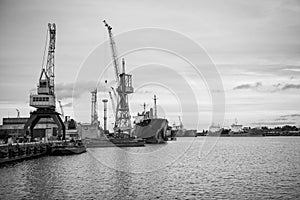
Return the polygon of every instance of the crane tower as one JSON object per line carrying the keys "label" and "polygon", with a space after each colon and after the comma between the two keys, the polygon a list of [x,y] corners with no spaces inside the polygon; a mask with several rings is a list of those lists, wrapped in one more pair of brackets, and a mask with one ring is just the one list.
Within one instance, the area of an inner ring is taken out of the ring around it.
{"label": "crane tower", "polygon": [[95,89],[90,93],[92,94],[91,101],[91,124],[94,125],[92,124],[97,124],[98,126],[98,120],[97,105],[97,88]]}
{"label": "crane tower", "polygon": [[130,135],[132,127],[131,126],[131,118],[129,109],[128,98],[128,94],[132,94],[134,90],[132,86],[132,75],[128,74],[126,74],[125,67],[125,62],[123,58],[122,63],[122,73],[120,73],[118,57],[116,48],[116,44],[113,37],[112,31],[112,27],[106,23],[105,19],[104,21],[105,27],[107,27],[110,43],[113,61],[113,63],[115,71],[115,77],[118,85],[116,90],[118,94],[117,99],[117,107],[116,107],[114,132],[117,133],[123,132],[122,133]]}

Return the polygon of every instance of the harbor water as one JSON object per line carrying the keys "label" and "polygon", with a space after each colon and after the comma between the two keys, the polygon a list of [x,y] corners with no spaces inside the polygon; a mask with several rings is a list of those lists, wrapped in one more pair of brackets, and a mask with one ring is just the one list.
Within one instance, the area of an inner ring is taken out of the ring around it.
{"label": "harbor water", "polygon": [[88,152],[79,155],[63,156],[48,156],[7,164],[0,167],[0,199],[300,199],[300,137],[237,137],[233,138],[223,137],[199,137],[197,138],[178,138],[174,141],[159,145],[148,145],[144,147],[117,148],[100,148],[88,149]]}

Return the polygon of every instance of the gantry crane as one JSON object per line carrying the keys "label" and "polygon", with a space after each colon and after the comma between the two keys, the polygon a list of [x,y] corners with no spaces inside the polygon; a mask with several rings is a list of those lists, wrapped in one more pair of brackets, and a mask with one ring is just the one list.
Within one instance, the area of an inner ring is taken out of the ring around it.
{"label": "gantry crane", "polygon": [[132,75],[128,74],[126,74],[125,69],[125,62],[123,58],[122,63],[122,73],[119,72],[119,64],[116,46],[116,44],[113,37],[112,31],[112,27],[106,23],[105,19],[104,21],[105,27],[107,27],[109,37],[113,60],[113,63],[115,71],[115,78],[117,82],[117,94],[118,92],[117,100],[117,104],[115,116],[115,123],[114,132],[117,133],[123,132],[122,133],[130,135],[132,127],[131,126],[131,118],[129,109],[128,98],[128,94],[129,94],[133,93],[132,80]]}
{"label": "gantry crane", "polygon": [[43,64],[41,72],[37,89],[37,94],[30,94],[30,106],[37,108],[37,110],[31,113],[31,115],[29,119],[24,126],[25,131],[26,135],[28,131],[28,127],[30,127],[30,135],[33,140],[33,128],[38,122],[41,118],[52,118],[58,126],[58,135],[65,139],[65,127],[63,122],[60,117],[58,112],[55,111],[56,106],[55,95],[54,83],[55,53],[56,29],[55,23],[48,23],[49,38],[47,62],[45,66],[43,62]]}

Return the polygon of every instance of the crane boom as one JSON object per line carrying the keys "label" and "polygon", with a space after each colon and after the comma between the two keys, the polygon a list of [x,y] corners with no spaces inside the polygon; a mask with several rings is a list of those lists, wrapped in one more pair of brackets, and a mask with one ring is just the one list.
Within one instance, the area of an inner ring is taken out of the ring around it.
{"label": "crane boom", "polygon": [[49,42],[48,53],[46,69],[46,73],[49,78],[49,80],[50,94],[54,94],[54,66],[55,68],[54,61],[55,48],[56,32],[56,27],[55,23],[48,23],[48,26],[50,35]]}
{"label": "crane boom", "polygon": [[109,26],[105,20],[103,20],[103,22],[107,28],[110,40],[110,44],[113,58],[113,62],[115,70],[115,78],[117,82],[118,84],[119,82],[119,61],[118,59],[116,45],[114,39],[113,40],[112,27],[110,25]]}
{"label": "crane boom", "polygon": [[111,87],[112,90],[114,94],[114,98],[117,99],[117,95],[115,90],[114,87]]}

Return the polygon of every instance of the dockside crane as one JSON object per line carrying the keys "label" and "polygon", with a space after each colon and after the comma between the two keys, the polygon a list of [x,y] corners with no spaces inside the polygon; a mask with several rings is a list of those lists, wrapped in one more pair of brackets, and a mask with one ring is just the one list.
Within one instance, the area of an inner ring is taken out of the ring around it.
{"label": "dockside crane", "polygon": [[121,133],[121,132],[125,134],[131,135],[131,118],[129,109],[128,98],[128,94],[129,94],[133,93],[132,80],[132,75],[128,74],[126,74],[125,69],[125,61],[123,58],[122,63],[122,73],[120,73],[119,63],[116,46],[112,32],[112,28],[104,19],[103,22],[108,31],[109,38],[110,40],[110,44],[112,53],[113,63],[115,71],[115,78],[117,82],[117,89],[116,89],[118,94],[117,99],[117,104],[115,116],[115,121],[114,132],[117,133]]}
{"label": "dockside crane", "polygon": [[37,94],[30,94],[30,106],[35,107],[36,111],[32,112],[29,119],[24,125],[25,133],[28,134],[28,127],[30,127],[29,133],[30,133],[32,140],[33,138],[33,130],[34,126],[38,123],[41,118],[52,118],[58,127],[58,134],[64,141],[65,137],[65,127],[63,122],[59,115],[61,115],[56,111],[55,90],[54,84],[55,84],[54,78],[55,78],[54,72],[55,66],[55,53],[56,31],[56,27],[55,23],[48,23],[48,29],[49,33],[46,43],[48,39],[48,49],[47,62],[45,67],[43,63],[38,85],[37,90]]}

